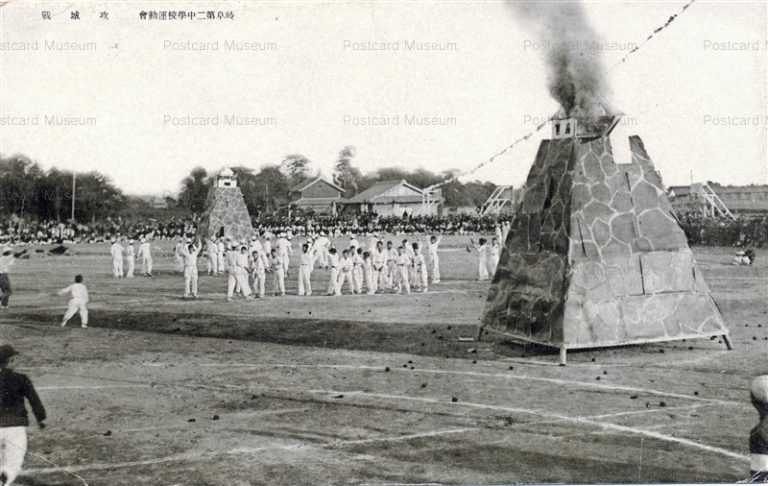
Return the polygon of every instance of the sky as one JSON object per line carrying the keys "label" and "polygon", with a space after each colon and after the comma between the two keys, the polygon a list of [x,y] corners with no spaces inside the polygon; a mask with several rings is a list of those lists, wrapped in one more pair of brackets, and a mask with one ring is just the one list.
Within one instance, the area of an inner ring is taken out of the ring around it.
{"label": "sky", "polygon": [[[282,161],[288,154],[300,153],[312,160],[314,169],[329,177],[340,149],[349,144],[358,149],[354,163],[365,172],[387,167],[470,170],[553,114],[559,108],[546,89],[545,45],[505,1],[315,1],[57,2],[14,0],[0,8],[0,154],[25,154],[46,168],[102,171],[128,194],[174,194],[183,178],[196,165],[212,171],[235,164],[254,168]],[[588,18],[603,40],[597,47],[609,68],[610,104],[626,116],[612,138],[615,145],[626,144],[627,135],[640,134],[667,186],[709,180],[730,184],[768,183],[768,2],[698,1],[665,30],[618,66],[610,67],[684,5],[685,1],[585,1]],[[524,182],[540,140],[549,137],[548,128],[464,179],[518,185]],[[195,19],[141,19],[141,11],[195,11]],[[202,12],[211,10],[224,17],[208,20]]]}

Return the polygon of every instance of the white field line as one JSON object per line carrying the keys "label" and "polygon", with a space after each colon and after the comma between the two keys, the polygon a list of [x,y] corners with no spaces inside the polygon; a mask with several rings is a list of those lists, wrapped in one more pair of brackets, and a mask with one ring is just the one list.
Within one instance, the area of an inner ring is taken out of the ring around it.
{"label": "white field line", "polygon": [[54,386],[44,386],[36,387],[36,390],[41,391],[75,390],[90,390],[109,389],[132,388],[151,388],[151,386],[146,384],[137,384],[133,385],[76,385]]}
{"label": "white field line", "polygon": [[[144,466],[183,461],[203,459],[229,455],[250,454],[271,451],[294,451],[314,449],[318,446],[301,444],[291,444],[289,445],[252,448],[248,447],[240,447],[223,451],[219,451],[208,453],[187,453],[149,459],[145,460],[110,463],[98,463],[74,466],[68,466],[28,469],[23,472],[27,475],[38,475],[64,472],[68,473],[106,470]],[[423,437],[432,437],[450,434],[456,434],[476,430],[472,428],[439,430],[401,436],[387,437],[359,440],[353,440],[339,441],[326,444],[320,447],[327,448],[332,448],[341,446],[363,444],[370,442],[401,441],[415,439]]]}
{"label": "white field line", "polygon": [[[285,414],[290,413],[305,412],[310,410],[310,408],[305,407],[303,408],[298,408],[274,410],[268,410],[250,413],[236,413],[232,415],[239,417],[260,417]],[[120,430],[116,430],[116,433],[127,433],[160,430],[169,430],[188,427],[188,424],[175,424],[177,425],[161,426],[153,426],[138,428]]]}
{"label": "white field line", "polygon": [[[708,403],[715,403],[723,405],[744,405],[738,402],[717,399],[703,398],[698,396],[681,394],[646,388],[618,385],[611,385],[555,378],[549,378],[526,375],[498,373],[488,373],[469,371],[446,370],[427,368],[421,368],[414,370],[405,370],[398,368],[391,368],[391,372],[414,373],[423,373],[441,375],[469,376],[479,378],[498,378],[502,379],[539,382],[567,386],[575,386],[595,389],[642,393],[666,397],[683,399]],[[382,371],[382,366],[350,365],[317,365],[283,364],[237,363],[208,363],[199,365],[205,367],[228,367],[281,368],[303,368]]]}
{"label": "white field line", "polygon": [[[672,436],[644,429],[593,420],[586,417],[572,417],[540,410],[508,407],[470,402],[457,402],[450,405],[479,409],[493,410],[514,413],[525,413],[563,421],[578,425],[586,425],[598,428],[605,431],[618,432],[648,437],[668,442],[675,443],[718,454],[745,462],[750,460],[749,456],[721,448],[712,446],[691,440]],[[342,394],[367,398],[412,401],[434,404],[445,404],[445,401],[432,398],[353,391],[354,392],[331,390],[312,390],[308,393],[328,395],[335,395]]]}

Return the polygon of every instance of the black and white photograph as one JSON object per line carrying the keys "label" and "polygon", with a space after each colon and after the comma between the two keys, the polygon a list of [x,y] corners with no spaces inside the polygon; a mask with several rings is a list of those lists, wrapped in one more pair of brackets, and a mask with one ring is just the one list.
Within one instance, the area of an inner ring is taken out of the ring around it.
{"label": "black and white photograph", "polygon": [[768,0],[0,0],[0,486],[155,486],[637,484],[768,483]]}

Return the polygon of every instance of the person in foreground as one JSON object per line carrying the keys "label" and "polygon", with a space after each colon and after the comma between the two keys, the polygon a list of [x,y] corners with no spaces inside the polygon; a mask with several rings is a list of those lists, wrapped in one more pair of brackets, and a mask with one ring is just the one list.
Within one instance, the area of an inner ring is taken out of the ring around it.
{"label": "person in foreground", "polygon": [[41,429],[45,428],[46,412],[30,380],[26,375],[14,372],[11,368],[15,357],[18,353],[10,344],[0,345],[0,486],[11,486],[21,470],[27,447],[27,437],[26,428],[29,424],[28,414],[25,404],[25,399],[29,402],[38,425]]}
{"label": "person in foreground", "polygon": [[755,378],[752,382],[750,391],[751,401],[758,412],[760,421],[750,432],[750,482],[760,483],[764,483],[768,482],[768,375],[763,375]]}
{"label": "person in foreground", "polygon": [[89,301],[89,296],[87,288],[83,283],[83,279],[82,275],[76,275],[73,284],[59,291],[58,295],[69,295],[71,296],[66,313],[62,318],[61,327],[65,327],[70,319],[79,312],[81,321],[81,328],[88,328],[88,310],[87,306]]}

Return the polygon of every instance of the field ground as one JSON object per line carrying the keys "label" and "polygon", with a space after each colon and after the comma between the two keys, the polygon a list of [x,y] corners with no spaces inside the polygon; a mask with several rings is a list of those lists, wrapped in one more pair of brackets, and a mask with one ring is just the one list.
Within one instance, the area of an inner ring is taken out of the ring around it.
{"label": "field ground", "polygon": [[[505,343],[468,342],[457,339],[474,335],[488,286],[474,281],[473,257],[447,244],[442,259],[444,281],[429,294],[405,296],[288,297],[224,303],[225,278],[202,277],[200,301],[181,300],[182,280],[167,257],[160,259],[155,279],[111,280],[108,249],[104,246],[77,247],[78,255],[55,257],[35,253],[14,267],[12,308],[0,314],[0,340],[11,342],[23,353],[16,366],[32,377],[50,414],[46,431],[30,428],[30,450],[19,485],[189,485],[461,483],[490,484],[521,482],[645,482],[735,481],[748,476],[748,430],[757,422],[746,392],[752,376],[767,372],[768,327],[766,282],[768,251],[759,251],[755,268],[729,266],[732,249],[694,249],[700,264],[731,329],[734,352],[709,339],[569,353],[568,367],[557,367],[557,353]],[[66,300],[53,294],[80,272],[85,274],[92,296],[92,328],[57,327]],[[315,288],[325,288],[325,271],[316,271]],[[292,275],[289,292],[297,286]]]}

